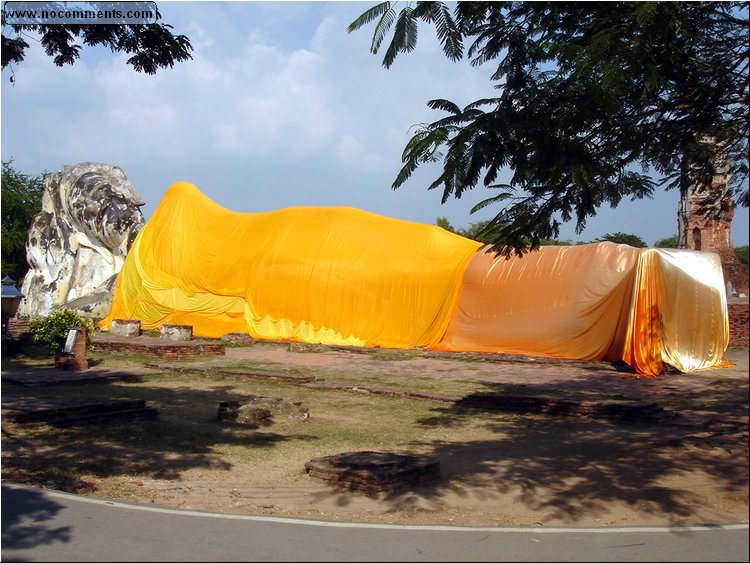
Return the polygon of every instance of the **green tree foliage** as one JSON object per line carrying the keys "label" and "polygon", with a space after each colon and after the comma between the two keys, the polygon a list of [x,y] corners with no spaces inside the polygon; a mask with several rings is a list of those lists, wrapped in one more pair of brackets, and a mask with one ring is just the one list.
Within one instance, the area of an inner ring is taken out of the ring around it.
{"label": "green tree foliage", "polygon": [[35,176],[21,173],[14,169],[12,161],[2,162],[2,177],[1,181],[2,195],[1,205],[2,229],[1,234],[2,276],[9,276],[18,282],[22,280],[29,268],[26,256],[26,244],[28,233],[34,217],[41,209],[41,202],[44,189],[44,175]]}
{"label": "green tree foliage", "polygon": [[[689,161],[691,175],[708,185],[718,153],[725,150],[730,155],[732,188],[738,204],[748,205],[748,65],[750,49],[747,2],[458,2],[452,11],[442,2],[410,2],[397,13],[390,1],[371,7],[348,26],[349,33],[374,21],[371,53],[377,53],[386,45],[382,65],[390,68],[399,53],[408,53],[416,47],[418,22],[433,25],[446,57],[455,62],[467,56],[473,66],[492,64],[495,94],[462,107],[446,99],[432,99],[427,106],[444,114],[435,121],[419,126],[402,153],[403,165],[392,186],[396,190],[424,163],[442,161],[442,171],[428,189],[441,189],[443,202],[481,184],[497,193],[478,204],[473,211],[498,203],[502,207],[491,223],[489,242],[505,255],[537,247],[543,239],[557,239],[561,222],[575,220],[578,234],[602,204],[617,206],[624,198],[637,199],[650,196],[657,188],[676,188]],[[499,183],[500,173],[509,169],[510,181]]]}
{"label": "green tree foliage", "polygon": [[655,242],[654,247],[659,248],[669,248],[674,249],[679,248],[679,235],[675,235]]}
{"label": "green tree foliage", "polygon": [[50,315],[34,317],[31,321],[31,327],[34,341],[47,346],[51,354],[55,354],[63,350],[70,328],[83,327],[86,332],[88,349],[92,348],[95,328],[92,321],[83,318],[73,310],[63,308],[54,310]]}
{"label": "green tree foliage", "polygon": [[[456,229],[452,226],[446,217],[438,217],[435,224],[449,231],[484,244],[489,244],[487,231],[491,221],[487,220],[470,223],[469,227]],[[541,246],[561,245],[573,245],[572,241],[568,240],[561,241],[553,239],[543,239],[539,242]]]}
{"label": "green tree foliage", "polygon": [[[568,239],[563,240],[553,239],[540,239],[540,246],[570,246],[574,245],[573,241]],[[586,243],[580,242],[575,243],[575,245],[585,244]]]}
{"label": "green tree foliage", "polygon": [[490,221],[486,219],[485,221],[471,222],[468,227],[459,229],[458,234],[481,243],[488,244],[489,242],[487,235],[487,228]]}
{"label": "green tree foliage", "polygon": [[440,227],[450,232],[455,233],[456,231],[454,227],[450,223],[447,217],[443,216],[444,217],[438,217],[435,224]]}
{"label": "green tree foliage", "polygon": [[600,242],[607,241],[619,244],[626,244],[638,248],[644,248],[648,247],[647,243],[638,235],[620,232],[608,233],[601,237],[597,238],[595,242]]}
{"label": "green tree foliage", "polygon": [[456,229],[451,225],[449,220],[445,217],[438,217],[435,224],[451,232],[476,241],[481,242],[486,244],[486,236],[485,231],[490,221],[483,221],[472,223],[470,223],[469,227]]}
{"label": "green tree foliage", "polygon": [[[47,55],[52,57],[57,66],[72,64],[78,59],[83,48],[76,40],[89,47],[99,45],[107,47],[113,52],[123,52],[131,56],[126,61],[137,71],[154,75],[159,68],[173,67],[175,63],[191,59],[192,46],[186,36],[173,34],[171,25],[159,23],[139,24],[95,24],[91,25],[63,24],[48,25],[38,24],[6,25],[3,13],[2,56],[2,68],[5,69],[8,65],[19,64],[24,60],[29,44],[25,39],[30,38],[41,43]],[[93,10],[97,10],[96,2],[78,2],[76,8],[84,9],[83,4],[91,4]],[[153,2],[142,2],[144,10],[154,10],[156,6]],[[6,27],[13,31],[13,36],[6,36],[5,31]],[[137,3],[131,3],[131,9],[138,9]],[[156,20],[162,19],[157,9]]]}
{"label": "green tree foliage", "polygon": [[744,264],[748,264],[748,245],[743,245],[745,246],[736,247],[735,252],[740,262]]}

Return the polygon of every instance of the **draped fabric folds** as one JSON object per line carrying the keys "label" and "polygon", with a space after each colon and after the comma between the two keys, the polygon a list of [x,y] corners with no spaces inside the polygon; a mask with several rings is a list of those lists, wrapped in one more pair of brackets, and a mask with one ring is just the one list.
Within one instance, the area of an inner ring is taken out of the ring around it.
{"label": "draped fabric folds", "polygon": [[686,250],[640,249],[626,245],[603,242],[578,246],[549,246],[523,256],[506,259],[487,252],[479,252],[468,266],[464,276],[456,310],[443,339],[433,348],[446,351],[500,352],[572,359],[623,361],[643,376],[655,376],[662,372],[664,363],[686,372],[727,365],[723,355],[729,340],[728,310],[721,266],[718,254]]}
{"label": "draped fabric folds", "polygon": [[376,347],[514,353],[574,359],[624,361],[645,377],[659,375],[665,362],[684,372],[723,366],[728,335],[728,316],[721,266],[717,254],[682,250],[640,249],[608,242],[571,247],[553,246],[507,260],[480,249],[480,244],[435,226],[392,219],[346,207],[294,207],[265,213],[237,213],[217,205],[188,182],[172,184],[147,224],[140,231],[118,276],[110,312],[99,325],[106,330],[113,319],[137,319],[145,329],[156,329],[165,324],[190,324],[196,336],[217,337],[240,331],[255,338]]}
{"label": "draped fabric folds", "polygon": [[398,348],[426,347],[441,339],[453,310],[464,269],[480,244],[435,226],[390,219],[348,207],[296,207],[261,213],[238,213],[227,210],[207,198],[192,184],[181,182],[171,186],[150,219],[137,236],[118,278],[110,312],[103,325],[115,318],[140,319],[143,328],[150,329],[166,324],[191,324],[195,335],[216,338],[231,332],[244,332],[255,338]]}
{"label": "draped fabric folds", "polygon": [[648,249],[642,251],[636,274],[630,317],[623,360],[641,373],[656,375],[661,371],[662,362],[672,366],[683,372],[689,372],[733,365],[722,356],[729,343],[729,325],[726,292],[720,259],[717,253],[684,250]]}

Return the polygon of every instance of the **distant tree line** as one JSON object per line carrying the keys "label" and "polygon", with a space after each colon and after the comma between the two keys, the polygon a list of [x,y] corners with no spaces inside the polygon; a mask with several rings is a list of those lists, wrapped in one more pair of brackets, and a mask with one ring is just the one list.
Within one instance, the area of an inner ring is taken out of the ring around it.
{"label": "distant tree line", "polygon": [[[638,248],[646,248],[650,246],[638,235],[620,232],[606,234],[592,241],[580,241],[574,242],[570,240],[544,239],[540,241],[540,246],[547,246],[562,245],[566,246],[587,244],[591,242],[600,242],[607,241],[622,244],[626,244]],[[485,244],[491,244],[492,239],[488,236],[489,220],[470,223],[467,228],[454,228],[445,216],[436,218],[436,225],[449,231]],[[653,246],[657,248],[678,248],[679,235],[674,235],[655,242]],[[748,245],[734,248],[738,258],[743,264],[748,264]]]}
{"label": "distant tree line", "polygon": [[1,214],[2,218],[1,233],[1,261],[2,277],[8,276],[18,282],[24,278],[29,268],[26,256],[26,245],[29,229],[36,214],[41,211],[41,205],[44,186],[45,174],[33,175],[21,173],[14,168],[11,160],[2,162],[2,171],[1,184],[2,188],[1,203]]}

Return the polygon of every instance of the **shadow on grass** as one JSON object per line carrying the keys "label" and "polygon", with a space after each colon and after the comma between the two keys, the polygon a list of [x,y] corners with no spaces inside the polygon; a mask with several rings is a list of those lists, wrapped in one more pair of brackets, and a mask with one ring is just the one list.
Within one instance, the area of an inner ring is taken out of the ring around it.
{"label": "shadow on grass", "polygon": [[138,475],[157,479],[178,480],[184,472],[193,469],[228,471],[233,466],[216,451],[224,446],[240,446],[244,448],[274,448],[287,441],[316,440],[316,437],[298,433],[290,436],[255,426],[223,423],[218,420],[217,412],[220,401],[243,399],[232,385],[214,385],[208,389],[198,389],[184,385],[169,387],[148,384],[149,377],[124,373],[116,385],[106,380],[93,384],[32,387],[3,384],[4,403],[13,401],[15,406],[46,402],[66,404],[126,400],[142,400],[160,412],[157,420],[140,420],[114,421],[68,426],[3,422],[2,476],[7,481],[47,487],[69,492],[94,493],[98,488],[96,480],[116,476]]}
{"label": "shadow on grass", "polygon": [[[92,385],[62,385],[29,388],[3,383],[3,400],[10,394],[22,401],[66,401],[79,402],[127,399],[143,399],[160,409],[159,420],[134,420],[61,427],[42,424],[20,424],[4,420],[2,427],[2,475],[3,481],[81,494],[95,494],[100,491],[101,481],[113,477],[137,477],[179,481],[186,471],[197,469],[228,472],[233,467],[215,449],[227,446],[265,449],[278,447],[285,442],[317,439],[303,434],[290,436],[246,426],[221,424],[216,418],[219,401],[238,398],[237,392],[229,386],[215,386],[209,390],[193,389],[185,385],[169,389],[149,385],[146,377],[133,376],[139,386],[117,385],[107,381]],[[4,483],[2,489],[2,544],[4,550],[23,550],[39,545],[71,541],[73,531],[68,527],[53,527],[51,522],[63,507],[44,498],[41,493],[8,486]]]}
{"label": "shadow on grass", "polygon": [[[641,514],[660,518],[671,524],[694,523],[700,509],[690,476],[699,475],[718,495],[738,499],[748,498],[747,416],[747,381],[731,384],[713,383],[710,395],[697,392],[682,398],[683,408],[703,412],[708,425],[696,427],[658,424],[614,424],[587,419],[491,412],[455,405],[435,407],[417,423],[426,428],[459,428],[469,422],[483,421],[482,426],[491,435],[463,442],[433,442],[413,445],[431,447],[431,454],[440,461],[442,479],[432,484],[377,495],[380,500],[390,504],[390,511],[409,511],[425,505],[444,506],[450,495],[467,498],[473,495],[492,512],[492,499],[505,498],[505,506],[520,505],[538,515],[541,523],[554,521],[574,524],[593,514],[605,516],[614,508],[626,507]],[[544,386],[527,385],[523,389],[529,394],[549,393]],[[712,423],[712,416],[734,415],[735,423]],[[351,495],[340,495],[336,501],[343,507],[351,502]],[[488,390],[497,391],[502,388],[488,386]]]}
{"label": "shadow on grass", "polygon": [[[708,394],[696,389],[674,397],[686,408],[718,416],[731,412],[744,412],[745,449],[735,456],[715,455],[708,449],[681,450],[688,429],[657,424],[624,426],[571,419],[491,413],[455,406],[434,406],[429,414],[409,423],[424,429],[455,428],[479,422],[484,432],[465,441],[416,441],[407,445],[422,452],[427,448],[440,460],[442,479],[432,484],[378,495],[389,511],[411,510],[426,502],[442,506],[450,496],[475,497],[491,511],[492,499],[506,498],[540,514],[540,521],[561,521],[575,524],[593,513],[605,514],[614,506],[624,506],[678,524],[689,520],[701,509],[692,490],[680,484],[681,477],[702,472],[713,488],[734,497],[747,497],[747,379],[740,382],[714,384]],[[104,478],[111,476],[144,475],[162,479],[179,479],[184,471],[197,468],[229,470],[231,465],[215,453],[216,447],[238,445],[249,448],[276,448],[290,442],[319,440],[315,435],[287,434],[221,425],[216,419],[218,402],[239,399],[234,384],[223,385],[220,378],[204,374],[190,375],[212,380],[211,389],[198,389],[179,384],[179,374],[172,374],[170,387],[149,384],[153,377],[123,373],[133,385],[94,385],[29,389],[3,386],[3,392],[37,398],[143,399],[159,408],[161,420],[97,425],[93,427],[57,429],[26,435],[12,425],[3,424],[3,478],[75,492],[96,492],[97,483],[80,475]],[[333,499],[344,507],[354,498],[338,489],[326,487],[310,501]],[[667,377],[659,381],[633,382],[633,399],[642,396],[641,390],[671,383]],[[554,393],[554,389],[531,384],[511,389],[532,394]],[[486,384],[487,391],[509,391],[509,387]],[[587,392],[584,383],[576,392]]]}

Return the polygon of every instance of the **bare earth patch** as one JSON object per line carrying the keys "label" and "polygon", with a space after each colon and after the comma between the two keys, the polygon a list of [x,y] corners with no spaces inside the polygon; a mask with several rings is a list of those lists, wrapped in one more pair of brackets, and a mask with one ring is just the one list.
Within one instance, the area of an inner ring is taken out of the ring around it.
{"label": "bare earth patch", "polygon": [[[295,353],[283,345],[258,345],[227,349],[227,356],[178,363],[202,374],[187,381],[178,375],[153,379],[142,362],[116,368],[138,376],[97,388],[110,396],[159,397],[160,421],[126,424],[93,437],[71,429],[29,428],[3,420],[3,480],[144,504],[192,510],[358,522],[479,526],[623,526],[732,523],[748,522],[748,367],[746,350],[728,354],[735,367],[692,374],[667,374],[655,379],[635,379],[607,364],[567,362],[473,362],[421,356],[389,361],[344,351]],[[383,373],[407,389],[416,378],[434,394],[455,395],[467,382],[496,390],[522,387],[524,391],[652,400],[681,414],[673,422],[623,425],[596,420],[458,409],[449,403],[368,393]],[[400,491],[371,494],[341,489],[306,474],[303,464],[313,457],[352,450],[380,450],[384,448],[402,453],[428,453],[440,460],[440,480]],[[263,395],[284,392],[285,398],[300,400],[311,412],[307,422],[279,420],[267,427],[228,430],[215,420],[217,402],[249,391]],[[282,374],[313,374],[321,384],[343,374],[363,382],[361,390],[335,390],[216,374],[219,369],[238,370],[244,365]],[[3,383],[3,399],[58,397],[63,388],[29,389]],[[400,419],[394,414],[407,403],[416,405],[413,417]],[[180,444],[210,430],[204,446]],[[79,386],[78,395],[96,392],[96,385]],[[344,434],[327,435],[329,426]]]}

